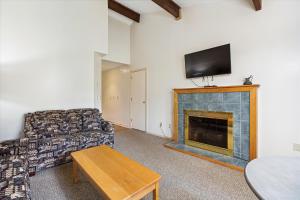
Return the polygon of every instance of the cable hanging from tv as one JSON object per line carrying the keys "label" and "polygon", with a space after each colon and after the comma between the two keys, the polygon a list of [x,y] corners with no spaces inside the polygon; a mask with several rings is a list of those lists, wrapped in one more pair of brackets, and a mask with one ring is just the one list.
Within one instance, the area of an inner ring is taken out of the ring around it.
{"label": "cable hanging from tv", "polygon": [[[205,82],[205,79],[206,77],[207,85],[203,86],[206,87],[218,87],[215,85],[210,85],[209,80],[209,76],[203,76],[202,78],[202,82]],[[193,84],[197,87],[203,87],[201,85],[196,82],[192,79],[190,79]],[[214,76],[211,76],[211,81],[214,81]]]}
{"label": "cable hanging from tv", "polygon": [[196,83],[193,79],[190,79],[193,84],[197,87],[202,87],[200,85]]}

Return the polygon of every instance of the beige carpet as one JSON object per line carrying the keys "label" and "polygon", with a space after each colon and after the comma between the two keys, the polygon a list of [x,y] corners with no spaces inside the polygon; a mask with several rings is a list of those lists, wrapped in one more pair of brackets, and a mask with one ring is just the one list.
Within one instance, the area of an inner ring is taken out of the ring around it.
{"label": "beige carpet", "polygon": [[[136,160],[150,168],[161,174],[162,178],[160,184],[160,199],[165,200],[203,200],[207,199],[226,200],[237,200],[256,199],[255,195],[250,190],[245,181],[243,173],[236,171],[187,155],[162,147],[167,140],[137,131],[125,129],[119,129],[116,134],[115,139],[115,148],[131,158]],[[71,181],[71,165],[67,164],[61,166],[46,170],[31,178],[32,197],[36,200],[63,200],[70,199],[83,200],[102,199],[98,193],[82,175],[81,182],[75,185]],[[148,195],[145,199],[151,199],[152,195]]]}

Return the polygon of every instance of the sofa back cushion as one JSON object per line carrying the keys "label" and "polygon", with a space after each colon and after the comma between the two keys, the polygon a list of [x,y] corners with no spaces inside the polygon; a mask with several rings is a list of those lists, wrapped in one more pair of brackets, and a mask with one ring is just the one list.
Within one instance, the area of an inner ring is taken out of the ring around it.
{"label": "sofa back cushion", "polygon": [[72,134],[84,131],[102,130],[101,125],[102,118],[100,113],[98,109],[90,108],[83,109],[59,110],[39,111],[32,113],[28,113],[25,115],[25,119],[24,132],[33,132],[37,134],[37,138],[50,138],[59,135]]}
{"label": "sofa back cushion", "polygon": [[68,125],[65,120],[66,113],[62,110],[53,110],[49,111],[39,111],[32,114],[31,120],[31,124],[34,131],[38,134],[38,138],[48,138],[57,135],[67,134],[68,132]]}
{"label": "sofa back cushion", "polygon": [[82,109],[71,109],[66,111],[66,119],[65,119],[68,126],[68,133],[70,134],[77,133],[82,131]]}
{"label": "sofa back cushion", "polygon": [[98,109],[83,109],[82,112],[82,120],[83,126],[82,130],[84,131],[101,130],[102,130],[101,125],[102,118],[100,113]]}

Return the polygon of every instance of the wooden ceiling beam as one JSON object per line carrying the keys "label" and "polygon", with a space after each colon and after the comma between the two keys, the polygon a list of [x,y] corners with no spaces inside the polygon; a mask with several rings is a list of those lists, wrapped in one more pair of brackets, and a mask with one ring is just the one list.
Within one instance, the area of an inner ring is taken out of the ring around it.
{"label": "wooden ceiling beam", "polygon": [[140,21],[140,14],[129,8],[114,0],[108,0],[108,8],[122,15],[135,21],[139,23]]}
{"label": "wooden ceiling beam", "polygon": [[262,0],[252,0],[256,11],[258,11],[262,9]]}
{"label": "wooden ceiling beam", "polygon": [[178,5],[172,0],[151,0],[154,2],[162,8],[168,12],[175,17],[175,19],[179,20],[181,18],[181,14],[180,11],[181,7]]}

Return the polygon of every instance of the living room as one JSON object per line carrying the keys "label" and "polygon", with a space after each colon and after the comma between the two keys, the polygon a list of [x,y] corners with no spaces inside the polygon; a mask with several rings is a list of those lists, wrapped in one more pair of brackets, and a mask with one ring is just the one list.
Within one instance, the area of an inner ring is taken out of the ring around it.
{"label": "living room", "polygon": [[[299,1],[295,0],[135,0],[58,0],[53,1],[25,0],[0,0],[0,117],[1,199],[197,199],[297,199],[300,195],[299,167],[300,163],[300,137],[298,125],[298,117],[300,96],[297,90],[297,79],[300,74]],[[195,142],[190,133],[203,123],[203,118],[215,128],[225,121],[226,126],[221,128],[226,137],[202,134],[208,141]],[[197,59],[201,63],[214,62],[210,68],[196,67]],[[213,71],[221,61],[223,72]],[[210,143],[211,138],[218,140],[223,144]]]}

